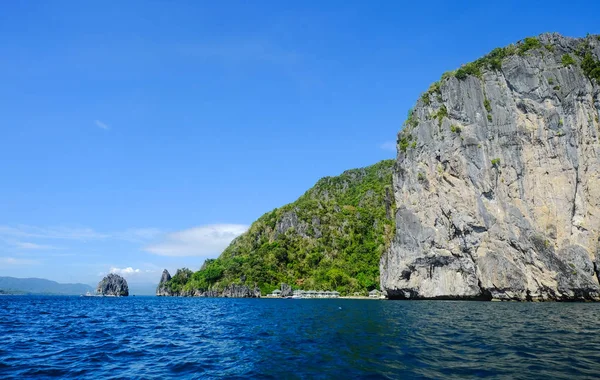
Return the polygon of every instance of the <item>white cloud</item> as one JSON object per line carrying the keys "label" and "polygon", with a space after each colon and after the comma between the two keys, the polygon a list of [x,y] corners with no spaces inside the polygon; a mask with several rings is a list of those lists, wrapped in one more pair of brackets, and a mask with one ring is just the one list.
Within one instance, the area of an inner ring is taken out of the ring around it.
{"label": "white cloud", "polygon": [[0,257],[0,265],[4,264],[7,265],[36,265],[41,263],[37,260],[23,259],[11,257]]}
{"label": "white cloud", "polygon": [[196,227],[172,233],[165,236],[164,241],[144,247],[146,251],[159,255],[168,256],[214,256],[220,254],[229,244],[233,239],[246,231],[249,226],[236,224],[215,224]]}
{"label": "white cloud", "polygon": [[108,271],[104,271],[98,272],[98,277],[103,277],[110,273],[119,275],[131,280],[139,282],[142,281],[155,281],[157,276],[156,275],[157,271],[152,269],[136,268],[130,266],[121,268],[112,265]]}
{"label": "white cloud", "polygon": [[140,269],[135,269],[131,267],[122,268],[112,267],[110,269],[110,273],[112,273],[122,275],[127,275],[138,274],[142,272]]}
{"label": "white cloud", "polygon": [[390,151],[396,152],[396,142],[392,141],[386,141],[380,145],[380,149]]}
{"label": "white cloud", "polygon": [[99,120],[95,120],[94,122],[96,126],[104,130],[109,130],[110,128],[110,126],[106,124]]}

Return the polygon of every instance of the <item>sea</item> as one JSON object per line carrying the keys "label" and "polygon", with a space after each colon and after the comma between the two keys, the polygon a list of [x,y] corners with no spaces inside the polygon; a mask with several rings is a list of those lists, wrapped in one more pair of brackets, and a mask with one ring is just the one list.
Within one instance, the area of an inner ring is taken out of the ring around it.
{"label": "sea", "polygon": [[447,379],[482,378],[505,379],[596,379],[600,377],[600,303],[524,303],[323,299],[304,300],[143,297],[122,297],[1,296],[0,304],[0,379],[50,378],[99,379],[154,379],[175,378],[208,379],[215,378],[306,379]]}

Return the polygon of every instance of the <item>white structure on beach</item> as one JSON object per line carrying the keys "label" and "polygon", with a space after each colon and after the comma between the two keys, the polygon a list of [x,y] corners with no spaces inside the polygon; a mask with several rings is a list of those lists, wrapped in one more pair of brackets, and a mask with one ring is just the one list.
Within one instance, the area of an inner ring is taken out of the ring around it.
{"label": "white structure on beach", "polygon": [[375,289],[374,289],[369,292],[369,297],[372,298],[379,298],[383,295],[382,294],[379,290]]}
{"label": "white structure on beach", "polygon": [[[301,290],[294,290],[292,298],[300,298],[304,299],[309,298],[338,298],[340,295],[340,293],[336,291],[319,291],[311,290],[307,291]],[[278,288],[269,295],[271,297],[281,297],[281,292]]]}

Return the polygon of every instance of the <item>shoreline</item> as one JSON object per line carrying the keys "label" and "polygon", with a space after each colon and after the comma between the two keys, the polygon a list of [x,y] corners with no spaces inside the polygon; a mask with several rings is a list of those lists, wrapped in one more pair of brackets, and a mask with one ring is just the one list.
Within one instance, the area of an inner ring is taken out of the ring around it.
{"label": "shoreline", "polygon": [[[329,297],[324,297],[318,298],[320,297],[308,298],[293,298],[281,297],[265,296],[259,298],[264,299],[279,299],[283,300],[287,299],[304,300],[326,300],[343,299],[366,300],[387,300],[387,298],[372,297],[364,296],[351,296]],[[223,298],[221,297],[216,297],[219,298]]]}

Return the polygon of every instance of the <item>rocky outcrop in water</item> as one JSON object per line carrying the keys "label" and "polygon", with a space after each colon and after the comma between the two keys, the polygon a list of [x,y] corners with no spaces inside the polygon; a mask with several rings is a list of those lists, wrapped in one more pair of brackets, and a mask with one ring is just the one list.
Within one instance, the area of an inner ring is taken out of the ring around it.
{"label": "rocky outcrop in water", "polygon": [[600,88],[596,78],[600,77],[600,41],[598,36],[576,39],[548,34],[502,49],[497,49],[485,58],[443,77],[417,103],[398,139],[397,167],[394,176],[394,196],[398,208],[396,214],[396,234],[391,246],[381,258],[381,286],[390,298],[414,299],[583,300],[599,300],[600,240]]}
{"label": "rocky outcrop in water", "polygon": [[164,269],[162,273],[160,281],[157,287],[156,294],[158,296],[167,296],[171,295],[169,289],[167,285],[170,280],[171,280],[171,276],[167,269]]}
{"label": "rocky outcrop in water", "polygon": [[111,273],[102,279],[99,283],[96,290],[97,294],[100,294],[106,296],[129,296],[129,290],[127,282],[124,278],[118,275]]}

